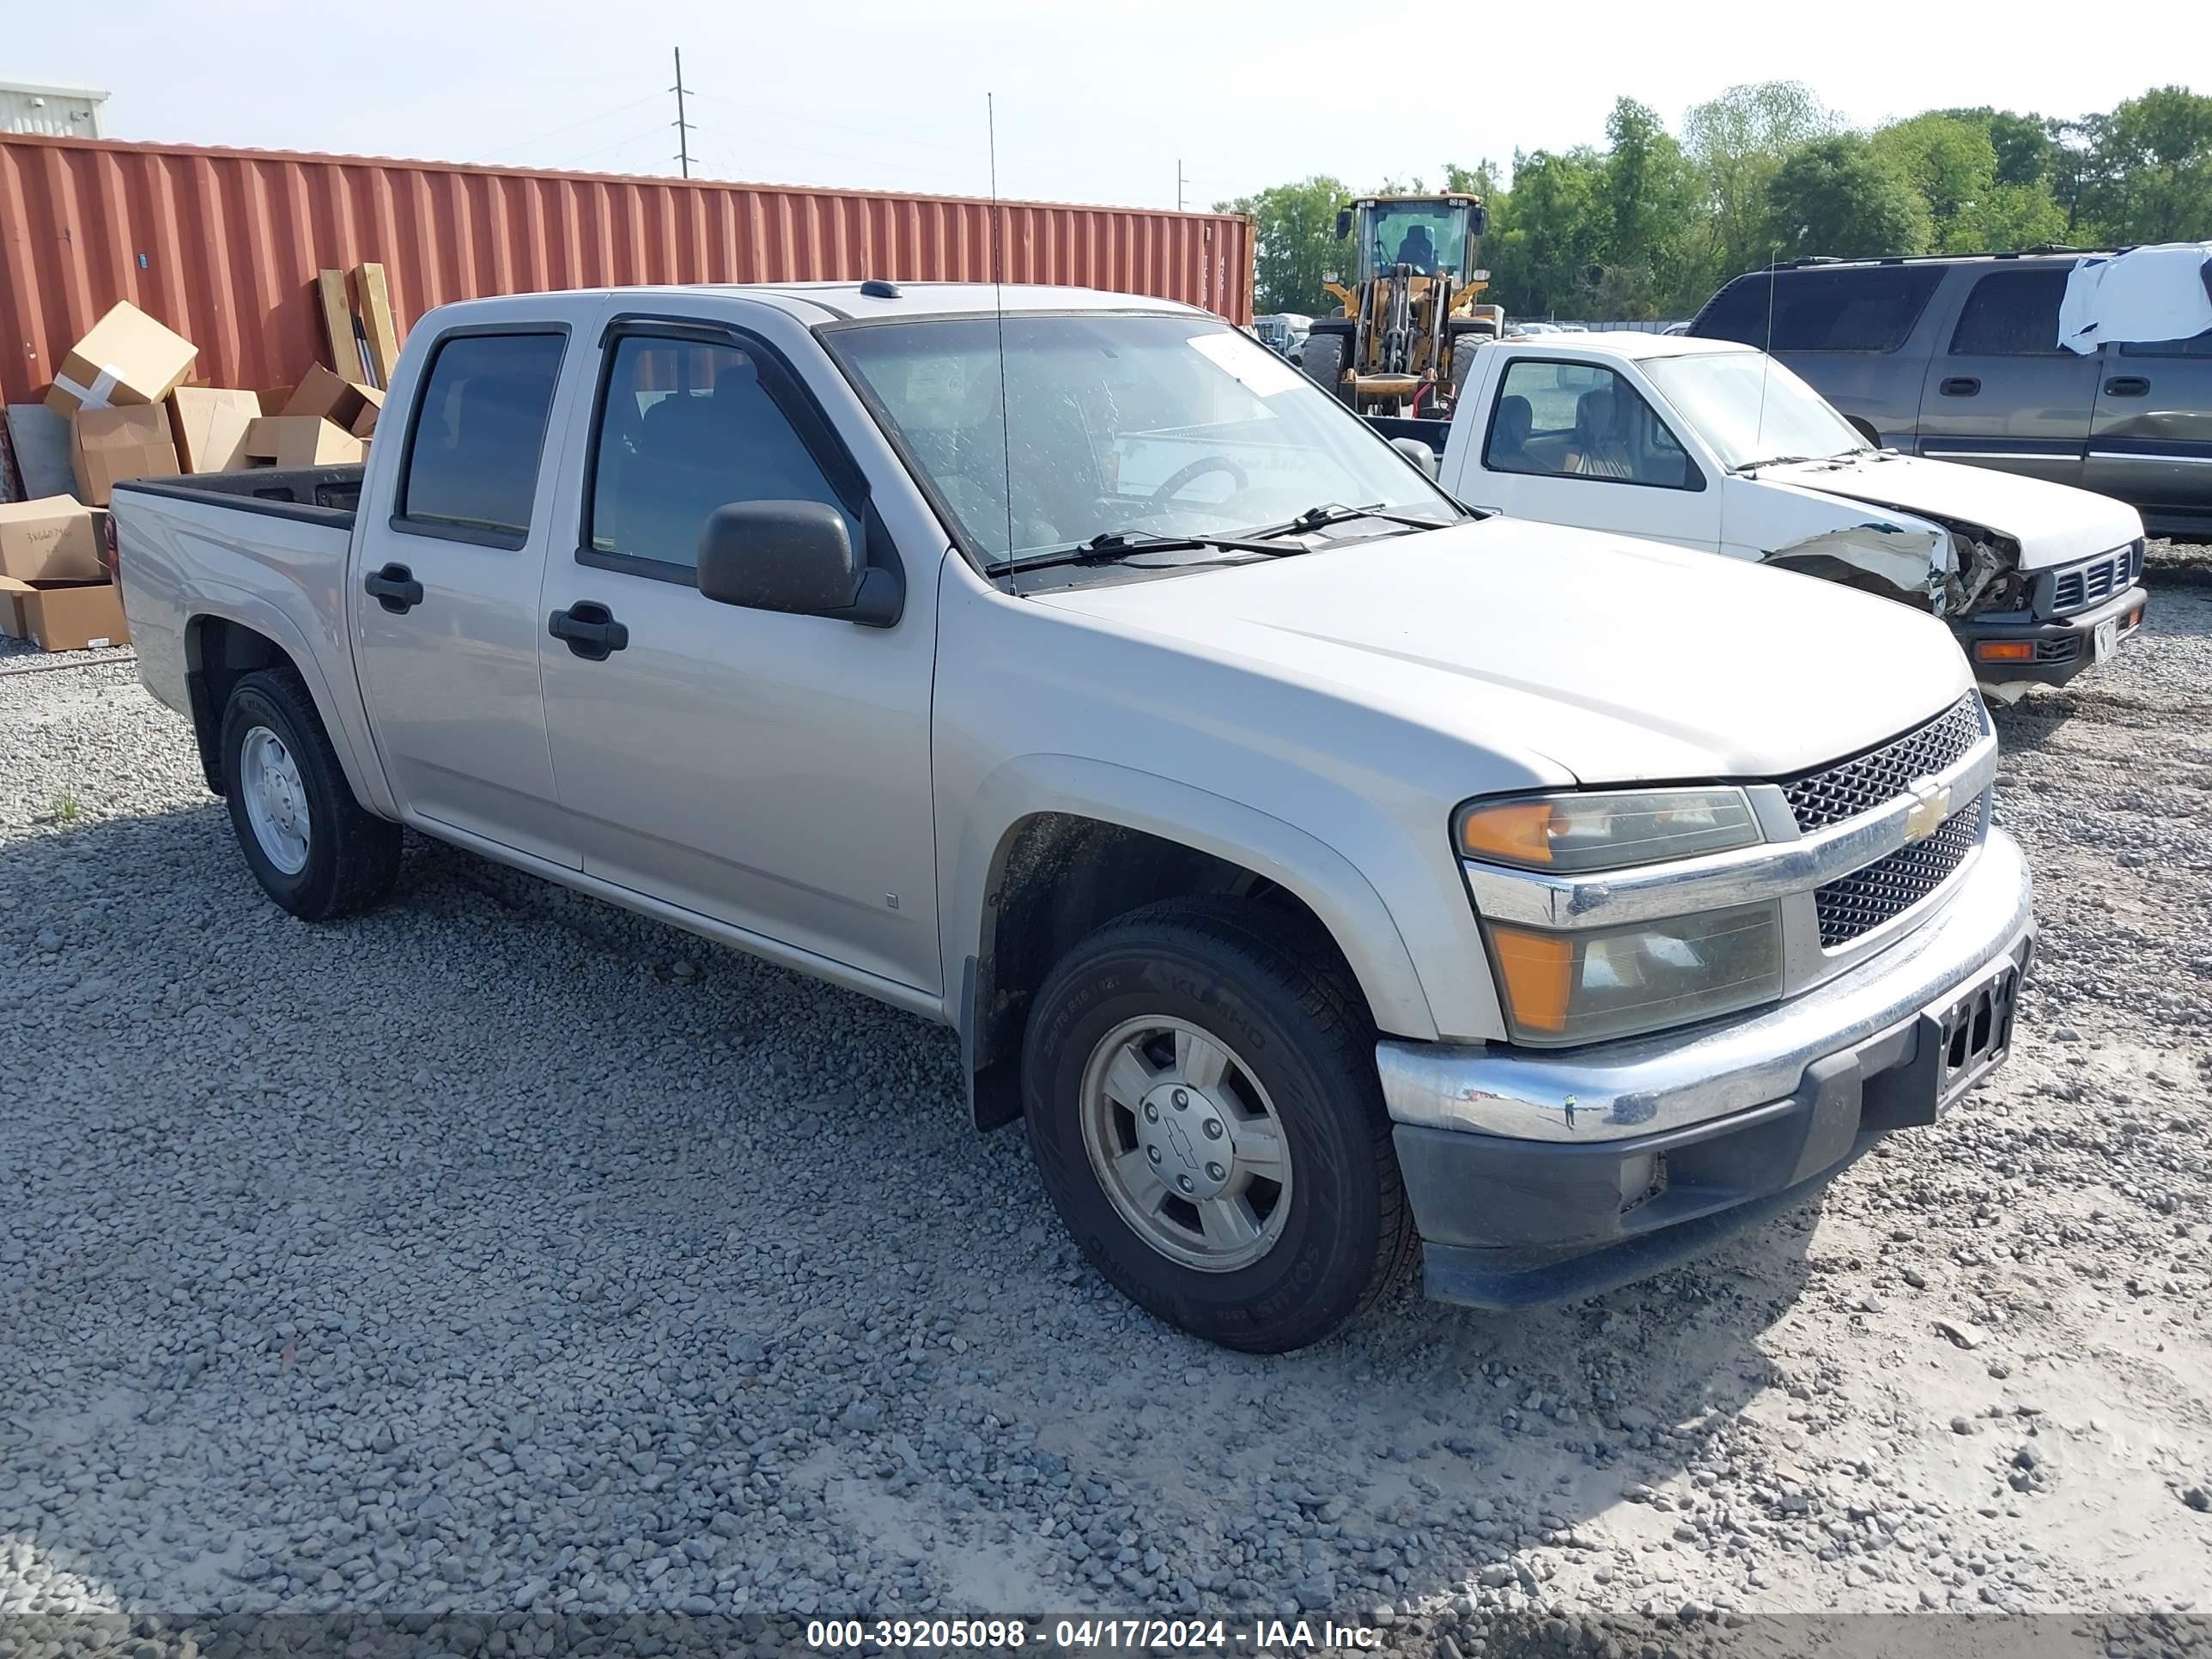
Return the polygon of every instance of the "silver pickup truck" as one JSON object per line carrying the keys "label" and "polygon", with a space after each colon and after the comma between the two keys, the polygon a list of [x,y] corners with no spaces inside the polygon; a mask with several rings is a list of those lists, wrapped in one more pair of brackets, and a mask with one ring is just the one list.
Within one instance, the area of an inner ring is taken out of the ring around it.
{"label": "silver pickup truck", "polygon": [[366,468],[250,472],[119,487],[115,556],[146,686],[187,718],[254,877],[292,914],[324,921],[375,902],[398,879],[403,825],[863,993],[957,1030],[979,1129],[1025,1118],[1045,1188],[1097,1268],[1143,1307],[1218,1343],[1273,1352],[1317,1340],[1369,1304],[1419,1247],[1431,1294],[1494,1309],[1589,1293],[1655,1269],[1814,1191],[1882,1133],[1933,1120],[2004,1057],[2034,934],[2022,856],[1990,823],[1996,741],[1960,653],[1935,618],[1819,581],[1645,543],[1472,514],[1284,360],[1201,312],[1082,290],[876,283],[573,293],[472,302],[431,313],[411,334]]}

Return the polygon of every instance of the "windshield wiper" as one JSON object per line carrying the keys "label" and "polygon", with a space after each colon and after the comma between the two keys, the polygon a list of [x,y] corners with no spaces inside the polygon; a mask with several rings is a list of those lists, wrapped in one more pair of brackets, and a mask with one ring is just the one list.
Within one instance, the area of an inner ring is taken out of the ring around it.
{"label": "windshield wiper", "polygon": [[987,574],[995,576],[1042,568],[1112,562],[1141,553],[1214,550],[1247,552],[1273,557],[1294,550],[1254,540],[1206,535],[1160,535],[1145,532],[1114,531],[1103,532],[1083,542],[995,562],[987,568]]}
{"label": "windshield wiper", "polygon": [[1817,458],[1796,455],[1778,455],[1738,465],[1732,471],[1740,474],[1770,466],[1803,463]]}
{"label": "windshield wiper", "polygon": [[1329,501],[1310,507],[1288,521],[1246,532],[1255,538],[1273,538],[1313,532],[1340,523],[1364,518],[1377,519],[1415,529],[1431,529],[1445,527],[1437,521],[1388,511],[1379,502],[1355,507]]}

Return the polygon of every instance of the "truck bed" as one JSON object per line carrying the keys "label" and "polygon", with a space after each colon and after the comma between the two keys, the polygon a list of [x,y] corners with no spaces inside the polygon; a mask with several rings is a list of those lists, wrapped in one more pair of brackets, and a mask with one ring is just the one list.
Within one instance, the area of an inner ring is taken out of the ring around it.
{"label": "truck bed", "polygon": [[302,515],[292,509],[311,509],[315,522],[351,525],[366,468],[357,465],[283,470],[262,468],[130,482],[123,487],[134,491],[292,517]]}

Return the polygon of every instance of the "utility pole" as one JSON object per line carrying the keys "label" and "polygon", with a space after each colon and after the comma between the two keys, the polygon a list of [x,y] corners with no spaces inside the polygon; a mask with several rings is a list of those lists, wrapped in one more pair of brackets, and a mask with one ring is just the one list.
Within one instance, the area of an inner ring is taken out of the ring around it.
{"label": "utility pole", "polygon": [[1184,198],[1184,186],[1188,181],[1183,173],[1182,161],[1179,157],[1176,161],[1176,210],[1178,213],[1183,211]]}
{"label": "utility pole", "polygon": [[676,82],[672,89],[676,94],[678,114],[674,124],[679,134],[679,161],[684,179],[689,179],[688,134],[692,127],[684,118],[684,87],[683,83],[680,46],[674,49]]}

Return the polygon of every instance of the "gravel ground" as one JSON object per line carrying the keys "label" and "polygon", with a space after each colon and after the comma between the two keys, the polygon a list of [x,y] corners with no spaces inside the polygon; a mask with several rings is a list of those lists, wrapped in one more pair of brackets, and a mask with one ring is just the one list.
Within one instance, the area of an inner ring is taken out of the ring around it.
{"label": "gravel ground", "polygon": [[2206,1151],[2212,1055],[2212,549],[2159,549],[2148,631],[2106,670],[2005,711],[2002,818],[2031,850],[2045,932],[2016,1057],[1941,1127],[1896,1136],[1809,1210],[1743,1237],[1698,1265],[1577,1306],[1499,1320],[1396,1296],[1338,1342],[1276,1360],[1217,1352],[1139,1316],[1085,1267],[1040,1194],[1018,1129],[979,1139],[963,1124],[954,1040],[933,1027],[434,844],[415,843],[395,902],[356,923],[308,928],[263,900],[199,780],[185,726],[139,690],[127,652],[0,657],[0,1030],[9,1098],[0,1123],[0,1623],[90,1609],[506,1613],[512,1651],[568,1613],[1330,1610],[1387,1624],[1390,1645],[1469,1654],[1545,1610],[1670,1615],[1996,1609],[2212,1611],[2212,1155]]}

